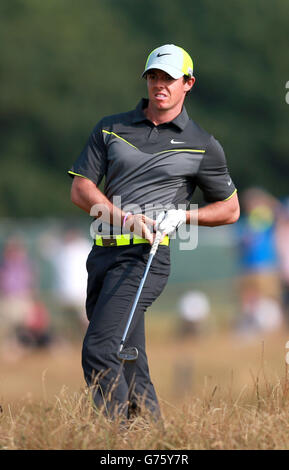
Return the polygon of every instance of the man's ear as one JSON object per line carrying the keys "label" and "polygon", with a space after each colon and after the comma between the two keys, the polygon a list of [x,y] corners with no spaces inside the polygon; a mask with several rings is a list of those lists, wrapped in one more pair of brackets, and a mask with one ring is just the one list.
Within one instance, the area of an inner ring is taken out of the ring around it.
{"label": "man's ear", "polygon": [[185,85],[185,91],[188,92],[191,90],[196,80],[194,76],[186,80]]}

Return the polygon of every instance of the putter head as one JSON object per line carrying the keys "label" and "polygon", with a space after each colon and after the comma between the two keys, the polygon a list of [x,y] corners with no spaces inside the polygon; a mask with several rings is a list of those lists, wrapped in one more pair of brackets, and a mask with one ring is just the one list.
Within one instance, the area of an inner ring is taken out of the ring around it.
{"label": "putter head", "polygon": [[138,351],[136,347],[127,347],[118,351],[117,356],[119,360],[126,361],[135,361],[138,357]]}

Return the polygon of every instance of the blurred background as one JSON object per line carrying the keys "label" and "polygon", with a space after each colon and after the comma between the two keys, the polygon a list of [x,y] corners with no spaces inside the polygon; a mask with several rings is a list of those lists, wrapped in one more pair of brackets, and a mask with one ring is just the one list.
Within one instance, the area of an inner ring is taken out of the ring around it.
{"label": "blurred background", "polygon": [[[232,178],[238,190],[242,211],[240,221],[233,226],[199,229],[198,247],[191,251],[180,251],[178,239],[172,243],[172,272],[167,288],[147,314],[153,376],[159,381],[159,370],[153,357],[176,350],[185,344],[187,360],[171,358],[169,375],[175,384],[175,373],[182,390],[194,390],[192,384],[211,373],[211,350],[219,349],[215,356],[214,371],[220,381],[232,366],[230,362],[231,346],[239,340],[242,353],[244,344],[259,349],[261,338],[269,336],[274,366],[283,367],[285,353],[283,340],[288,333],[289,305],[289,201],[288,176],[289,172],[288,107],[286,100],[286,84],[289,79],[288,54],[288,23],[289,5],[282,0],[203,1],[102,0],[70,1],[2,0],[0,7],[0,84],[0,138],[1,160],[0,185],[0,318],[2,395],[12,398],[42,390],[40,377],[46,367],[50,372],[51,393],[64,384],[81,385],[80,347],[86,324],[84,309],[86,275],[85,261],[92,242],[89,233],[91,219],[70,203],[70,180],[67,171],[81,151],[91,130],[102,116],[133,109],[141,97],[146,95],[146,83],[141,77],[146,57],[152,49],[168,42],[183,46],[193,57],[196,84],[185,102],[189,115],[219,140],[225,151]],[[156,383],[168,399],[173,398],[174,388],[165,382]],[[192,202],[203,205],[202,194],[197,192]],[[253,358],[259,360],[255,348]]]}

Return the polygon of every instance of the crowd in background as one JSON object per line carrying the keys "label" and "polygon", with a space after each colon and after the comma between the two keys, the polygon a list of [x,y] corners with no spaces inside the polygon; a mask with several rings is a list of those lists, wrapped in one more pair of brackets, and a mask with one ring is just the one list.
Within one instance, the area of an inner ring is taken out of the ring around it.
{"label": "crowd in background", "polygon": [[[289,328],[289,198],[280,201],[263,189],[252,187],[240,194],[241,214],[240,220],[233,227],[236,245],[238,268],[236,277],[237,313],[232,326],[232,330],[243,336],[253,336],[258,333],[275,331],[283,327]],[[184,293],[178,303],[178,310],[181,318],[180,327],[181,334],[185,335],[198,334],[203,330],[209,315],[213,313],[209,297],[204,293],[193,289]]]}
{"label": "crowd in background", "polygon": [[[93,241],[85,236],[80,230],[69,228],[60,231],[57,236],[49,234],[38,238],[37,247],[30,246],[24,237],[12,233],[3,241],[0,259],[0,317],[1,323],[0,334],[2,350],[13,349],[14,353],[20,349],[45,348],[54,344],[57,339],[57,332],[54,327],[55,313],[65,320],[68,326],[72,321],[82,333],[87,325],[85,310],[86,282],[86,260]],[[233,228],[236,237],[239,268],[236,278],[238,298],[238,314],[232,327],[236,331],[242,334],[253,334],[263,331],[273,331],[289,324],[289,200],[279,201],[262,189],[250,188],[240,195],[241,210],[241,219]],[[208,316],[213,314],[213,307],[205,292],[197,292],[192,284],[192,290],[184,293],[176,306],[180,320],[180,334],[198,334]],[[51,288],[53,301],[47,302],[42,290],[40,269],[33,254],[35,248],[51,269]],[[65,336],[65,326],[62,334]]]}

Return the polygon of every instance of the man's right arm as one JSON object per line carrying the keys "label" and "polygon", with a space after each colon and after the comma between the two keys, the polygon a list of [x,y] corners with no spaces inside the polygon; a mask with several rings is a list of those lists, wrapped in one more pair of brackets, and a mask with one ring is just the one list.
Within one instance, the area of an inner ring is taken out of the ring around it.
{"label": "man's right arm", "polygon": [[[74,176],[71,191],[71,200],[75,205],[96,218],[101,218],[101,221],[112,224],[112,225],[122,227],[126,213],[116,206],[112,204],[109,200],[99,189],[95,183],[88,179],[80,176]],[[155,225],[154,221],[141,214],[131,214],[126,217],[125,227],[147,239],[151,243],[153,243],[154,237],[147,225]]]}
{"label": "man's right arm", "polygon": [[[71,201],[77,206],[86,212],[90,214],[93,206],[97,205],[101,206],[103,205],[108,208],[110,214],[113,208],[113,205],[99,189],[94,182],[86,178],[78,176],[74,176],[71,188]],[[119,210],[120,214],[123,211]],[[117,208],[114,209],[117,210]]]}

